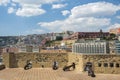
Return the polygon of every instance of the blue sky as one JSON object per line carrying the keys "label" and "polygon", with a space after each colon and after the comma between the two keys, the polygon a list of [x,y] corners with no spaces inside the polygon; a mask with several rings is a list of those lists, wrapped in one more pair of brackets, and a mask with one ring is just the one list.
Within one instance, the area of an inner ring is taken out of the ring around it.
{"label": "blue sky", "polygon": [[120,27],[120,0],[0,0],[0,36],[9,36],[33,34],[39,34],[53,32],[60,32],[68,30],[76,32],[80,32],[85,31],[85,32],[90,31],[98,31],[101,29],[104,31],[109,31],[109,29],[114,28]]}

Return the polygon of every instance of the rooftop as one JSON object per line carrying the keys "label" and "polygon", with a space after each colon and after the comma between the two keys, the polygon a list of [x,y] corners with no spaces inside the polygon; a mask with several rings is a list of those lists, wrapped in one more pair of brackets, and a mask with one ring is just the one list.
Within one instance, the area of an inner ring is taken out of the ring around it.
{"label": "rooftop", "polygon": [[82,73],[84,72],[69,71],[64,72],[61,68],[57,70],[52,70],[52,68],[34,68],[27,70],[22,69],[24,68],[6,68],[8,69],[1,70],[0,73],[0,80],[119,80],[120,78],[120,76],[117,74],[96,74],[96,77],[94,78],[87,75],[87,72]]}

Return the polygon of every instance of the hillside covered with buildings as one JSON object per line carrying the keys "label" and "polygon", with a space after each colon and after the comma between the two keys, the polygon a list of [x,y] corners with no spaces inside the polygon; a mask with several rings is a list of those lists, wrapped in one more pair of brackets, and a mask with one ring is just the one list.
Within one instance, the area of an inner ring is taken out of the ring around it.
{"label": "hillside covered with buildings", "polygon": [[[111,30],[108,32],[104,32],[101,30],[97,32],[80,32],[66,31],[59,33],[54,33],[38,34],[34,34],[23,36],[1,36],[0,39],[0,53],[7,52],[40,52],[41,49],[63,49],[67,48],[65,49],[72,51],[72,47],[74,43],[75,45],[77,42],[81,42],[81,41],[85,43],[89,41],[97,41],[97,42],[100,41],[110,42],[111,41],[116,42],[116,39],[118,43],[119,41],[119,32],[115,31],[115,29]],[[95,43],[96,43],[96,42],[92,42]]]}

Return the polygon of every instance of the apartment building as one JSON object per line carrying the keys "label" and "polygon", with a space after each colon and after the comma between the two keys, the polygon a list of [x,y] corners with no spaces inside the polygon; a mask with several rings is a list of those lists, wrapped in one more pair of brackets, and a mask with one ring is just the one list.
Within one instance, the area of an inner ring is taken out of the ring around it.
{"label": "apartment building", "polygon": [[72,51],[73,53],[77,53],[90,54],[108,54],[109,52],[109,43],[105,41],[82,41],[84,42],[74,43],[72,46]]}

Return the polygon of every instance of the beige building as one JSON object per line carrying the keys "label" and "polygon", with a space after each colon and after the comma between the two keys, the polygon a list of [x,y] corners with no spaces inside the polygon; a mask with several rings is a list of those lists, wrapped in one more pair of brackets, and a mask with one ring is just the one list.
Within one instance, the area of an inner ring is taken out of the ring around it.
{"label": "beige building", "polygon": [[19,47],[19,52],[40,52],[40,50],[39,46],[29,45],[24,45]]}

